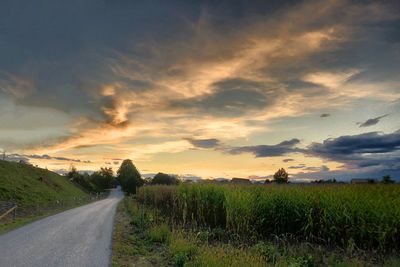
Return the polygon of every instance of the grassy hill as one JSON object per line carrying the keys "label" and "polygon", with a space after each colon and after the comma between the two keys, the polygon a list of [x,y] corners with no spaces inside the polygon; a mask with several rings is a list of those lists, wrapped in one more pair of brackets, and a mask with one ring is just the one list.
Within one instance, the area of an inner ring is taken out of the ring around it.
{"label": "grassy hill", "polygon": [[65,178],[53,172],[43,169],[24,164],[13,162],[9,162],[0,160],[0,201],[16,201],[20,207],[41,206],[49,203],[53,203],[58,200],[61,201],[78,197],[82,197],[87,195],[86,193]]}

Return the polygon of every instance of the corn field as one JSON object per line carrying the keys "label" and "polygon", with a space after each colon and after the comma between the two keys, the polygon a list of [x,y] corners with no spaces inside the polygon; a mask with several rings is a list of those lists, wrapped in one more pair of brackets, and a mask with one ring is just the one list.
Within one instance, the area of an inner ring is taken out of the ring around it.
{"label": "corn field", "polygon": [[388,252],[400,248],[400,185],[333,185],[297,186],[283,185],[249,186],[243,185],[182,184],[178,186],[146,186],[139,189],[136,197],[138,202],[145,206],[157,209],[161,214],[180,224],[200,227],[221,228],[232,234],[243,237],[254,237],[258,239],[268,239],[275,236],[290,236],[298,240],[332,246],[346,247],[353,246],[364,249],[375,249]]}

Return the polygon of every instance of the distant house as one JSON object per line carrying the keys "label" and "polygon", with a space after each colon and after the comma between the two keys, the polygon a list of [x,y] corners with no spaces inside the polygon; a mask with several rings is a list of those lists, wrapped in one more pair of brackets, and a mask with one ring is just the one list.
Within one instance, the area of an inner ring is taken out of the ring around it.
{"label": "distant house", "polygon": [[223,178],[215,178],[214,181],[216,183],[228,183],[229,181],[229,179]]}
{"label": "distant house", "polygon": [[232,178],[231,181],[231,183],[236,184],[251,184],[251,181],[249,179],[243,178]]}
{"label": "distant house", "polygon": [[252,184],[262,184],[267,183],[263,180],[250,180]]}
{"label": "distant house", "polygon": [[355,179],[351,179],[351,184],[360,184],[375,183],[376,181],[375,179],[367,178],[359,178]]}
{"label": "distant house", "polygon": [[217,184],[221,184],[228,183],[229,181],[228,179],[222,178],[216,178],[212,179],[201,179],[200,182],[205,183]]}
{"label": "distant house", "polygon": [[311,181],[311,183],[324,184],[337,183],[337,180],[335,179],[327,179],[329,180],[319,179],[321,180],[317,180]]}

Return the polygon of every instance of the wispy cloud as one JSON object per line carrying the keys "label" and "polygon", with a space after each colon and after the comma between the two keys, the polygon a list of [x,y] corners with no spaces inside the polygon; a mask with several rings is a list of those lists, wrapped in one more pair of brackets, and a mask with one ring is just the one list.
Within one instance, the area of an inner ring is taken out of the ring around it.
{"label": "wispy cloud", "polygon": [[61,157],[45,155],[29,155],[13,153],[14,154],[5,154],[6,160],[13,161],[20,161],[20,160],[28,162],[33,159],[52,160],[58,161],[62,161],[78,163],[91,163],[91,161],[89,160],[84,160],[69,158],[65,157]]}
{"label": "wispy cloud", "polygon": [[[259,158],[304,153],[299,147],[299,139],[311,137],[322,141],[327,137],[314,131],[295,134],[298,138],[272,145],[242,145],[260,143],[261,135],[283,135],[292,127],[290,119],[303,118],[311,114],[320,114],[321,118],[337,119],[336,112],[347,108],[350,113],[368,101],[384,103],[400,97],[398,74],[389,70],[398,68],[396,44],[385,36],[396,36],[381,25],[394,25],[400,15],[388,3],[374,2],[366,3],[346,1],[307,1],[274,7],[267,1],[258,5],[250,3],[240,7],[225,2],[217,6],[197,2],[183,3],[178,1],[155,6],[147,3],[125,1],[118,4],[111,3],[105,8],[78,6],[71,2],[60,3],[62,12],[56,14],[57,19],[51,26],[42,22],[54,17],[52,5],[15,10],[10,6],[1,10],[9,10],[11,15],[4,14],[3,18],[15,27],[4,27],[9,37],[2,43],[0,69],[0,96],[16,107],[11,113],[8,107],[2,109],[0,137],[1,146],[29,155],[65,155],[69,158],[79,151],[103,159],[105,153],[117,158],[130,157],[149,161],[153,155],[188,151],[209,149],[215,153],[253,155]],[[278,133],[272,124],[277,121],[287,121],[287,128]],[[27,133],[26,120],[41,127],[41,131]],[[364,121],[365,126],[376,125],[383,116]],[[38,116],[21,119],[22,115],[39,109]],[[304,122],[303,128],[313,128],[314,123]],[[41,113],[50,114],[57,125]],[[24,27],[14,25],[13,21],[21,21]],[[345,122],[336,129],[345,129]],[[35,35],[35,39],[25,37]]]}
{"label": "wispy cloud", "polygon": [[379,123],[381,119],[386,117],[389,115],[387,114],[377,117],[369,119],[364,122],[360,123],[358,123],[359,125],[359,127],[367,127],[375,125]]}

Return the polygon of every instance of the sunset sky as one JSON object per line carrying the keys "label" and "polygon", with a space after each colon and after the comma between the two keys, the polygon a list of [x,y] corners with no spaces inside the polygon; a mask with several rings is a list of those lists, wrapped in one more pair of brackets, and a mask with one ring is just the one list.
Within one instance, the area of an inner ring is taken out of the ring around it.
{"label": "sunset sky", "polygon": [[142,174],[165,172],[189,177],[218,178],[247,177],[265,179],[282,166],[296,179],[347,179],[357,177],[379,178],[386,173],[400,180],[400,1],[275,1],[217,0],[213,1],[47,0],[3,0],[0,4],[0,151],[5,151],[9,161],[22,159],[57,172],[67,171],[72,163],[81,171],[92,171],[104,166],[117,170],[123,159],[132,159]]}

